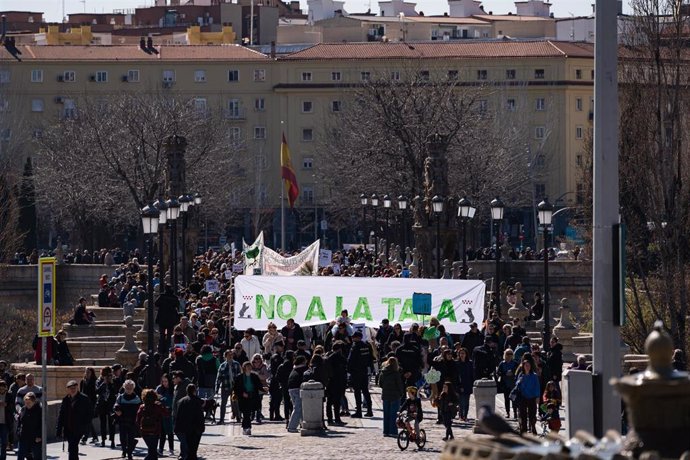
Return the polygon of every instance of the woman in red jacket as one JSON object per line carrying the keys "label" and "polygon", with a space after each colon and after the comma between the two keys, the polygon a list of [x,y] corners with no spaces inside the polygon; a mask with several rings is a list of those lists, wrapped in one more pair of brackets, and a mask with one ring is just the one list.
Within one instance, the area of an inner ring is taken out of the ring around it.
{"label": "woman in red jacket", "polygon": [[158,396],[154,389],[145,389],[142,394],[142,403],[139,408],[136,417],[136,423],[139,429],[140,433],[146,444],[148,449],[147,460],[158,460],[158,450],[157,452],[158,442],[162,429],[162,424],[165,417],[169,416],[169,412],[158,400]]}

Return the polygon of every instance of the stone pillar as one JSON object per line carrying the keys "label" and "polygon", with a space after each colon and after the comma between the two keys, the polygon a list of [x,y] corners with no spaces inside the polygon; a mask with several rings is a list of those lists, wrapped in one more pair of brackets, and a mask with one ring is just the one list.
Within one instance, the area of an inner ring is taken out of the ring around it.
{"label": "stone pillar", "polygon": [[312,380],[307,381],[300,386],[300,394],[302,402],[302,426],[300,432],[302,436],[311,436],[323,434],[323,404],[324,388],[322,383]]}
{"label": "stone pillar", "polygon": [[131,370],[138,360],[138,356],[141,351],[137,346],[134,339],[136,332],[136,328],[133,324],[133,319],[130,315],[125,318],[125,324],[123,328],[125,336],[125,341],[122,347],[115,353],[116,361],[125,367]]}
{"label": "stone pillar", "polygon": [[473,388],[473,393],[475,401],[475,425],[473,429],[474,434],[475,433],[489,434],[488,433],[484,433],[478,425],[480,407],[488,406],[490,408],[492,413],[495,412],[496,384],[493,379],[478,379],[480,380],[475,380]]}
{"label": "stone pillar", "polygon": [[[141,329],[136,332],[136,337],[137,341],[141,341],[143,350],[148,350],[148,299],[144,301],[143,305],[144,321],[142,325]],[[156,350],[159,338],[158,326],[154,324],[154,346],[152,349]],[[154,298],[159,295],[159,286],[161,285],[156,285],[154,289]]]}
{"label": "stone pillar", "polygon": [[566,362],[575,362],[574,343],[574,337],[578,334],[578,330],[572,323],[570,317],[570,310],[567,297],[560,300],[560,318],[558,324],[553,329],[553,336],[559,337],[558,338],[563,347],[563,360]]}

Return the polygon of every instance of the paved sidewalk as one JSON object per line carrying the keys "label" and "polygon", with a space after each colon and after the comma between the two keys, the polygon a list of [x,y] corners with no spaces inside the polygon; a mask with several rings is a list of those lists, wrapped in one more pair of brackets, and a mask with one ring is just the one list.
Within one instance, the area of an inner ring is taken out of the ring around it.
{"label": "paved sidewalk", "polygon": [[[436,412],[426,400],[423,404],[425,418],[421,425],[427,433],[427,446],[418,452],[413,443],[404,453],[399,450],[395,439],[382,437],[382,407],[379,387],[372,387],[372,397],[374,417],[361,419],[343,418],[347,425],[330,429],[321,436],[307,437],[286,432],[284,422],[265,422],[259,425],[253,423],[252,436],[244,436],[239,423],[227,423],[221,426],[207,425],[199,451],[200,458],[217,460],[235,458],[249,454],[252,460],[339,459],[346,455],[369,460],[381,460],[393,458],[438,459],[443,446],[444,426],[436,424]],[[80,458],[90,460],[121,459],[121,450],[87,444],[80,446]],[[472,433],[475,399],[471,398],[470,423],[455,422],[453,429],[456,438]],[[47,459],[67,459],[66,443],[63,450],[62,442],[49,444]],[[139,440],[139,444],[134,454],[135,458],[145,458],[146,450],[143,440]],[[503,395],[496,395],[496,412],[504,416]],[[164,455],[159,458],[177,458],[179,446],[176,438],[174,456]],[[355,406],[352,392],[348,391],[347,396],[351,409]],[[268,398],[264,398],[264,415],[268,415]],[[14,451],[7,457],[16,458]],[[514,419],[508,421],[517,426]]]}

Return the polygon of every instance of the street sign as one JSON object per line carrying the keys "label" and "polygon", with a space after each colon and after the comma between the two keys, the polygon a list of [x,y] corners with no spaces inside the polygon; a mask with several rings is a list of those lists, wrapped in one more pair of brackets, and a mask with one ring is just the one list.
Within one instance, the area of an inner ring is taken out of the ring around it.
{"label": "street sign", "polygon": [[38,268],[38,333],[39,337],[48,337],[54,335],[55,331],[55,320],[56,316],[55,307],[55,268],[56,258],[40,258]]}
{"label": "street sign", "polygon": [[323,219],[320,223],[320,228],[323,232],[324,231],[328,229],[328,225],[327,220]]}
{"label": "street sign", "polygon": [[218,241],[220,246],[222,247],[223,246],[227,243],[227,237],[225,236],[220,236]]}

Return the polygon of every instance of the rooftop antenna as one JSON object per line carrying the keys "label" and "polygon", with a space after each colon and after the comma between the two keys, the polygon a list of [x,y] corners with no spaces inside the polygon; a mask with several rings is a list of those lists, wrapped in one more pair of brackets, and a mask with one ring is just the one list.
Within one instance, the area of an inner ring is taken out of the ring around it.
{"label": "rooftop antenna", "polygon": [[570,36],[571,41],[575,41],[575,25],[574,14],[571,12],[569,12],[570,15],[572,19],[571,23],[571,27]]}
{"label": "rooftop antenna", "polygon": [[63,23],[66,22],[65,9],[65,0],[62,0],[62,21]]}

